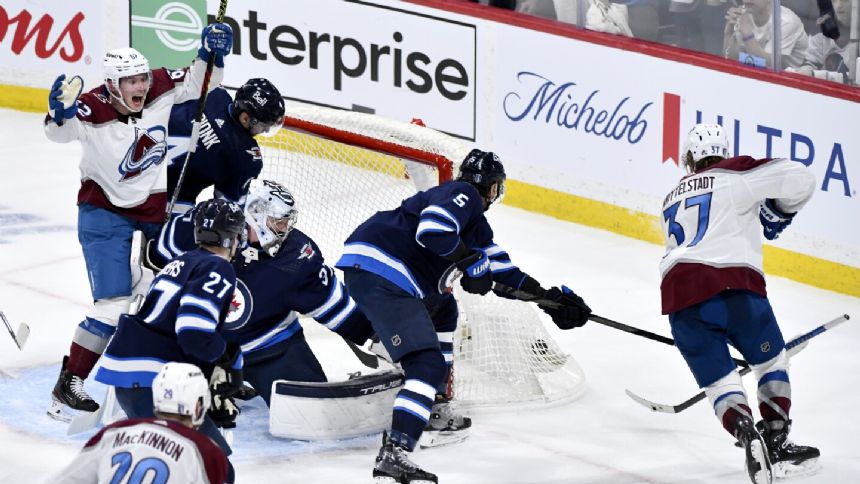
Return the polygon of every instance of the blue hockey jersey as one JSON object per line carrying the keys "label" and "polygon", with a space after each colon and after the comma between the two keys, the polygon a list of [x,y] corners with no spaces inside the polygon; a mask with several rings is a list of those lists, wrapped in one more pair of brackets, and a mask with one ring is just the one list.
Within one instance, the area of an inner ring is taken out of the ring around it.
{"label": "blue hockey jersey", "polygon": [[[301,328],[298,318],[300,314],[311,317],[331,330],[346,335],[361,333],[363,328],[369,328],[369,322],[350,297],[333,269],[325,264],[322,253],[314,241],[300,230],[293,228],[274,258],[263,251],[250,246],[235,257],[233,264],[237,277],[237,284],[223,332],[225,339],[240,344],[244,354],[263,349],[290,338]],[[193,219],[196,208],[183,215],[176,217],[166,225],[159,243],[159,254],[162,248],[173,258],[194,247],[193,232]]]}
{"label": "blue hockey jersey", "polygon": [[[250,180],[258,176],[262,168],[261,150],[253,136],[237,122],[229,112],[232,102],[230,94],[224,88],[216,88],[208,94],[200,129],[196,151],[191,156],[177,201],[178,209],[174,211],[180,213],[194,206],[198,196],[205,188],[214,185],[216,196],[241,204],[247,191]],[[173,193],[186,158],[193,120],[197,109],[197,100],[175,105],[171,112],[168,128],[169,138],[168,195]]]}
{"label": "blue hockey jersey", "polygon": [[228,261],[204,249],[195,249],[170,262],[155,277],[138,315],[122,315],[116,331],[100,361],[101,365],[96,375],[96,380],[106,384],[127,388],[151,386],[152,380],[166,362],[172,361],[189,362],[200,366],[207,374],[217,359],[225,353],[226,343],[221,334],[222,325],[227,315],[236,283],[235,272]]}
{"label": "blue hockey jersey", "polygon": [[451,181],[417,194],[403,201],[400,207],[393,210],[378,212],[363,223],[346,239],[343,255],[335,266],[341,268],[356,268],[374,273],[392,282],[411,295],[422,299],[433,292],[444,293],[450,291],[450,278],[455,269],[453,262],[443,258],[455,250],[461,240],[468,250],[481,249],[488,254],[493,280],[518,289],[527,276],[512,263],[507,253],[493,242],[493,232],[484,214],[482,197],[474,186],[463,181]]}

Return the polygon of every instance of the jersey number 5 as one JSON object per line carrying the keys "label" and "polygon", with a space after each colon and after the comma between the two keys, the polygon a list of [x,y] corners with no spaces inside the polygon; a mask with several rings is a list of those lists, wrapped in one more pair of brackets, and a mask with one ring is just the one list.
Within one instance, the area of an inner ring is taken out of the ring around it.
{"label": "jersey number 5", "polygon": [[[712,193],[707,193],[687,198],[683,201],[685,210],[695,207],[698,211],[697,225],[695,235],[693,239],[688,245],[688,247],[693,247],[701,241],[708,229],[710,213]],[[675,238],[676,242],[679,247],[683,245],[686,239],[683,226],[675,220],[682,201],[680,200],[663,211],[663,216],[668,226],[668,235]]]}

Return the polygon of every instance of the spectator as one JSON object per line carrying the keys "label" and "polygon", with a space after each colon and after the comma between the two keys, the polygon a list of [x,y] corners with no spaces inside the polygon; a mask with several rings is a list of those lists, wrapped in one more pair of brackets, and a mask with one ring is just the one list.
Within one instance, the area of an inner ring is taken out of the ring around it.
{"label": "spectator", "polygon": [[837,82],[847,83],[850,81],[848,68],[850,20],[852,11],[851,6],[851,0],[833,0],[833,5],[840,34],[836,40],[826,37],[821,31],[810,37],[809,44],[804,63],[796,72]]}
{"label": "spectator", "polygon": [[[774,68],[773,47],[772,0],[743,0],[743,5],[730,8],[727,13],[724,34],[724,51],[725,57],[760,66]],[[800,18],[792,11],[785,7],[780,7],[781,23],[781,63],[783,68],[798,68],[804,63],[804,54],[808,46],[808,38]]]}
{"label": "spectator", "polygon": [[608,0],[591,0],[586,16],[586,29],[633,37],[628,18],[628,7],[619,3],[611,2]]}
{"label": "spectator", "polygon": [[723,27],[722,22],[730,5],[724,0],[672,0],[669,6],[669,11],[677,36],[677,45],[681,47],[718,56],[723,56]]}
{"label": "spectator", "polygon": [[554,4],[554,0],[517,0],[516,11],[535,16],[554,20],[558,19]]}

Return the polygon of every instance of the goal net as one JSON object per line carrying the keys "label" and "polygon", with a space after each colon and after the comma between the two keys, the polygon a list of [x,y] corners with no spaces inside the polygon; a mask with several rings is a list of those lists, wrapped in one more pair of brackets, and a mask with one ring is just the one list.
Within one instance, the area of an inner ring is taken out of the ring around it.
{"label": "goal net", "polygon": [[[344,239],[362,222],[377,211],[395,209],[403,200],[419,191],[452,179],[458,164],[472,148],[460,140],[423,126],[386,119],[380,116],[292,103],[287,109],[283,128],[272,138],[257,138],[263,150],[264,168],[261,176],[284,184],[295,196],[299,213],[297,226],[317,242],[328,264],[332,265],[341,255]],[[455,292],[461,315],[454,341],[454,397],[461,405],[484,407],[562,403],[576,398],[584,389],[584,374],[574,359],[552,339],[533,304],[488,295],[483,297],[464,293],[456,283]]]}

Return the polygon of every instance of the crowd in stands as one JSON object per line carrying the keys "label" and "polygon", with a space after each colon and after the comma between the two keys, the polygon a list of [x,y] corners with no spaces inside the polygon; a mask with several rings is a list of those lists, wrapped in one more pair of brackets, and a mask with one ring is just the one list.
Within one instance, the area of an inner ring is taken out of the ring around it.
{"label": "crowd in stands", "polygon": [[[782,0],[780,11],[780,56],[778,64],[773,57],[773,0],[467,0],[578,25],[593,30],[666,44],[724,57],[760,67],[775,68],[842,83],[857,83],[849,78],[849,40],[851,16],[851,0],[832,0],[833,12],[829,16],[819,11],[818,0]],[[834,27],[838,27],[838,37]]]}

